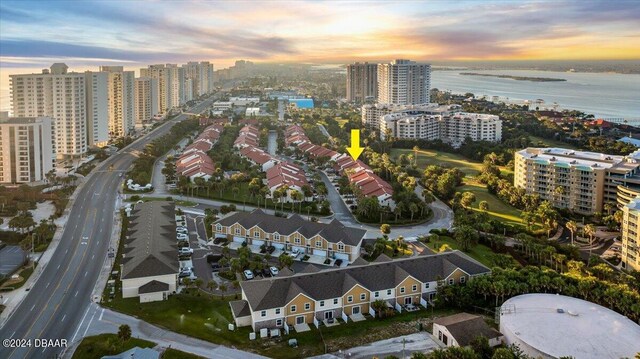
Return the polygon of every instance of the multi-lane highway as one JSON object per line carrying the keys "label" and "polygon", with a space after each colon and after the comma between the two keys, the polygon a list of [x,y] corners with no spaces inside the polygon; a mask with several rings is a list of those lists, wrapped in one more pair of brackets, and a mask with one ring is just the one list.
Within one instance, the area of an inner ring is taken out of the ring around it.
{"label": "multi-lane highway", "polygon": [[[60,241],[51,259],[43,270],[41,275],[28,294],[0,330],[0,339],[26,339],[19,348],[7,348],[0,344],[0,358],[54,358],[64,351],[65,347],[36,347],[36,339],[66,339],[69,344],[83,335],[79,331],[79,325],[91,301],[92,292],[106,258],[116,215],[116,202],[118,198],[118,190],[123,178],[119,175],[128,169],[135,158],[136,151],[141,151],[148,142],[168,132],[175,123],[186,119],[189,115],[183,114],[160,126],[152,132],[123,150],[107,159],[101,169],[87,178],[78,193],[72,207]],[[191,112],[200,113],[210,105],[213,100],[209,99],[190,109]],[[113,170],[107,170],[111,164]]]}

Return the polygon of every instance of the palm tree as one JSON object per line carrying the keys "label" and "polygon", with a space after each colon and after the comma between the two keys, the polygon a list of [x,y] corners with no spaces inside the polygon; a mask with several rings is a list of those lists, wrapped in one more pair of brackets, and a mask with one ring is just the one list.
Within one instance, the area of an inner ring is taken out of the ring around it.
{"label": "palm tree", "polygon": [[569,221],[566,223],[566,227],[571,233],[571,244],[573,247],[574,243],[574,234],[577,230],[577,224],[576,222],[572,220],[573,221]]}
{"label": "palm tree", "polygon": [[589,236],[590,240],[589,244],[592,245],[593,239],[594,234],[595,236],[596,230],[596,229],[594,225],[592,224],[587,224],[584,228],[584,234],[588,236]]}
{"label": "palm tree", "polygon": [[124,325],[120,325],[118,331],[118,338],[119,338],[124,342],[128,341],[131,337],[132,334],[131,329],[129,325],[123,324]]}

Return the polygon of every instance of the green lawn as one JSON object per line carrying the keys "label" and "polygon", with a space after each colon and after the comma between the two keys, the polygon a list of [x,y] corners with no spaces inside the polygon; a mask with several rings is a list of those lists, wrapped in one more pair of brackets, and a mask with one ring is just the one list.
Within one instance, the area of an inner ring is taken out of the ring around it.
{"label": "green lawn", "polygon": [[486,186],[472,182],[457,188],[458,191],[463,192],[471,192],[475,194],[476,198],[476,202],[473,202],[472,209],[476,211],[481,211],[478,207],[481,201],[487,201],[489,208],[487,212],[491,217],[497,220],[514,225],[525,226],[521,218],[521,211],[503,201],[496,196],[488,192]]}
{"label": "green lawn", "polygon": [[[420,150],[418,153],[418,158],[417,162],[418,168],[423,169],[429,165],[436,165],[454,168],[459,168],[468,177],[474,177],[478,175],[482,169],[482,163],[478,162],[472,161],[460,155],[436,150]],[[395,160],[402,154],[409,155],[409,154],[413,155],[414,151],[411,149],[399,149],[395,148],[391,150],[391,158]],[[514,172],[504,167],[500,167],[502,173],[506,175]]]}
{"label": "green lawn", "polygon": [[74,352],[73,359],[88,359],[101,358],[102,356],[115,355],[133,348],[137,346],[143,348],[151,348],[157,345],[156,343],[136,338],[131,338],[125,342],[121,341],[116,334],[101,334],[95,336],[85,337]]}
{"label": "green lawn", "polygon": [[[470,249],[469,252],[463,252],[488,267],[490,268],[494,266],[493,260],[491,258],[495,253],[488,247],[482,244],[477,244]],[[452,249],[460,249],[459,245],[453,238],[446,236],[439,236],[439,239],[435,241],[431,241],[425,245],[436,252],[445,244],[449,246]]]}

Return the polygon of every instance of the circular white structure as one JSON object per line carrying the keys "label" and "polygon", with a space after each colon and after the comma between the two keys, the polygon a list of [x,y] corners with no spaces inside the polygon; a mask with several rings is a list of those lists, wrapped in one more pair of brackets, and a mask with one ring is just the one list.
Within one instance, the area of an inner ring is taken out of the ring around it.
{"label": "circular white structure", "polygon": [[617,359],[626,357],[633,358],[640,350],[640,326],[624,316],[602,306],[576,298],[552,294],[527,294],[511,298],[502,305],[500,315],[500,331],[504,336],[507,344],[516,344],[528,355],[535,357],[550,358],[558,358],[562,356],[571,356],[577,359]]}

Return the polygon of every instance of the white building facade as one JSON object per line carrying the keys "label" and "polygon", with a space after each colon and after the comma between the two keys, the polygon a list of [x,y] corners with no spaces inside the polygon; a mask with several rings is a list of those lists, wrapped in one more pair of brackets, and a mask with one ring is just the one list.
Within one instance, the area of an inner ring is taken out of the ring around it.
{"label": "white building facade", "polygon": [[140,127],[145,123],[151,120],[155,115],[159,114],[158,91],[157,79],[146,77],[135,78],[134,93],[134,102],[135,126]]}
{"label": "white building facade", "polygon": [[379,64],[377,70],[378,96],[378,102],[382,103],[403,105],[420,104],[429,103],[430,97],[430,86],[431,64],[420,64],[413,61],[402,59],[398,59],[386,64]]}
{"label": "white building facade", "polygon": [[22,118],[10,118],[0,122],[0,183],[9,183],[14,184],[35,182],[44,180],[46,174],[54,168],[55,160],[53,120],[49,117],[24,117]]}
{"label": "white building facade", "polygon": [[10,75],[10,81],[12,100],[12,112],[15,117],[40,117],[47,116],[53,118],[55,131],[55,145],[56,153],[59,158],[72,157],[78,157],[86,153],[88,148],[87,137],[87,119],[85,73],[68,72],[68,66],[63,63],[55,63],[48,69],[43,70],[41,74],[32,74]]}

